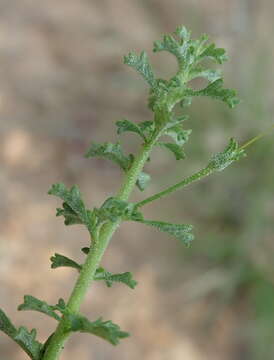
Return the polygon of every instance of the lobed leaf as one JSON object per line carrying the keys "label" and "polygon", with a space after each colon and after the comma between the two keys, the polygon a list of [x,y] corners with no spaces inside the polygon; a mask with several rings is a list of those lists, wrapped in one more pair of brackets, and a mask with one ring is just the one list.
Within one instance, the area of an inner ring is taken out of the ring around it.
{"label": "lobed leaf", "polygon": [[140,172],[138,176],[138,178],[136,184],[139,189],[139,190],[144,191],[147,187],[151,179],[151,176],[148,174],[144,172]]}
{"label": "lobed leaf", "polygon": [[32,329],[29,333],[25,327],[20,327],[17,329],[3,311],[0,308],[0,330],[2,331],[19,345],[28,355],[32,360],[40,360],[40,357],[42,346],[43,345],[36,340],[36,330]]}
{"label": "lobed leaf", "polygon": [[57,305],[53,306],[49,305],[44,301],[38,299],[30,295],[25,295],[24,298],[24,303],[18,306],[18,310],[20,311],[31,310],[43,313],[53,318],[58,321],[61,319],[59,315],[55,313],[56,310],[63,311],[65,307],[64,299],[60,299]]}
{"label": "lobed leaf", "polygon": [[203,89],[196,91],[191,89],[187,89],[184,93],[188,96],[208,96],[214,99],[220,100],[224,102],[231,108],[235,107],[240,101],[235,90],[223,88],[223,79],[218,79],[211,83],[206,87]]}
{"label": "lobed leaf", "polygon": [[124,132],[132,132],[136,133],[141,136],[145,141],[146,139],[145,135],[143,131],[139,126],[139,125],[128,120],[124,119],[124,120],[117,121],[116,123],[118,130],[117,128],[117,133],[120,134]]}
{"label": "lobed leaf", "polygon": [[136,205],[113,197],[109,197],[103,204],[100,209],[95,209],[96,214],[100,222],[103,222],[107,220],[114,222],[121,218],[125,220],[129,219],[130,218],[134,218],[139,219],[141,215],[139,214],[141,213],[136,210]]}
{"label": "lobed leaf", "polygon": [[184,128],[183,130],[182,124],[177,124],[173,126],[171,126],[165,130],[165,135],[167,135],[171,137],[177,145],[181,146],[185,144],[187,142],[192,131],[191,129],[185,130]]}
{"label": "lobed leaf", "polygon": [[61,267],[71,267],[77,269],[79,272],[82,268],[82,266],[77,263],[73,260],[63,255],[56,253],[50,259],[52,263],[51,266],[52,269],[55,269]]}
{"label": "lobed leaf", "polygon": [[120,134],[126,132],[133,132],[137,134],[146,142],[148,141],[148,140],[151,136],[154,130],[154,125],[153,121],[145,121],[138,124],[125,119],[116,122],[117,129],[117,133]]}
{"label": "lobed leaf", "polygon": [[123,283],[128,286],[132,289],[134,289],[137,284],[137,280],[136,282],[132,277],[132,273],[128,272],[117,274],[113,274],[105,270],[105,269],[101,267],[96,270],[96,272],[94,278],[94,280],[103,280],[105,281],[107,286],[110,287],[113,285],[113,282],[119,282]]}
{"label": "lobed leaf", "polygon": [[80,224],[85,224],[90,232],[94,226],[93,222],[92,215],[91,211],[86,209],[79,189],[76,185],[72,186],[71,189],[67,189],[63,183],[58,183],[53,185],[48,192],[48,194],[56,196],[64,200],[63,209],[57,208],[57,216],[63,215],[65,218],[65,224],[68,225],[79,223]]}
{"label": "lobed leaf", "polygon": [[158,145],[162,147],[164,147],[171,151],[174,155],[177,161],[178,160],[183,159],[185,158],[185,154],[181,146],[178,145],[173,143],[159,142],[155,145]]}
{"label": "lobed leaf", "polygon": [[75,314],[69,314],[67,318],[70,323],[69,331],[76,331],[93,334],[107,341],[113,345],[117,345],[121,339],[128,337],[130,334],[126,332],[120,330],[120,327],[111,321],[102,321],[102,317],[93,322],[91,322],[83,316]]}
{"label": "lobed leaf", "polygon": [[198,65],[189,71],[189,80],[191,80],[197,78],[204,78],[210,82],[208,83],[211,83],[217,80],[222,78],[222,74],[220,70],[206,69],[203,67],[199,65]]}
{"label": "lobed leaf", "polygon": [[77,214],[68,204],[64,202],[63,205],[62,203],[63,208],[57,208],[56,215],[57,216],[64,216],[65,222],[64,220],[65,225],[83,224],[83,222]]}
{"label": "lobed leaf", "polygon": [[24,327],[19,327],[16,334],[13,339],[18,344],[19,344],[24,351],[29,355],[31,359],[36,360],[40,360],[40,355],[43,345],[36,340],[36,336],[37,334],[36,329],[32,329],[30,332]]}
{"label": "lobed leaf", "polygon": [[13,338],[15,335],[17,330],[16,329],[4,312],[0,309],[0,330],[4,332],[8,336]]}
{"label": "lobed leaf", "polygon": [[120,168],[126,171],[130,165],[131,162],[129,157],[125,156],[122,151],[121,145],[118,143],[113,144],[111,143],[105,143],[101,144],[97,143],[93,143],[87,152],[85,156],[85,157],[89,158],[94,157],[102,157],[106,159],[110,160],[114,162],[120,166]]}
{"label": "lobed leaf", "polygon": [[156,80],[150,64],[148,60],[148,56],[147,55],[144,51],[139,55],[134,52],[130,52],[127,56],[124,57],[124,63],[133,68],[138,72],[141,74],[141,75],[152,88],[156,86]]}
{"label": "lobed leaf", "polygon": [[209,162],[208,167],[212,169],[214,171],[221,171],[225,169],[228,166],[235,161],[239,160],[241,157],[246,156],[246,154],[244,150],[240,148],[238,144],[235,139],[231,138],[227,146],[223,151],[212,156],[211,160]]}
{"label": "lobed leaf", "polygon": [[194,238],[193,234],[191,232],[193,228],[193,226],[192,225],[180,224],[175,224],[159,221],[143,220],[139,222],[141,222],[144,224],[155,227],[156,228],[161,232],[165,232],[175,237],[186,245],[189,246],[191,242]]}

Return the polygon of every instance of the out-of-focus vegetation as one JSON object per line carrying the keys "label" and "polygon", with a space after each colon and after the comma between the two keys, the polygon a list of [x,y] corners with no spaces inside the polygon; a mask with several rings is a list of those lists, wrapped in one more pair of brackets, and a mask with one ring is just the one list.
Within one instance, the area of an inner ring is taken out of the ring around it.
{"label": "out-of-focus vegetation", "polygon": [[[144,110],[145,93],[142,81],[136,83],[136,77],[122,65],[122,56],[132,49],[150,50],[151,41],[182,23],[193,30],[195,36],[205,31],[220,46],[228,49],[230,60],[225,66],[226,86],[238,89],[243,103],[232,111],[211,101],[197,100],[190,114],[189,127],[193,129],[192,140],[186,148],[187,159],[178,165],[163,153],[155,154],[150,170],[158,179],[146,194],[150,194],[205,165],[210,154],[220,150],[231,136],[243,142],[270,127],[273,122],[273,17],[274,5],[268,1],[261,2],[242,0],[201,2],[185,0],[135,2],[126,0],[89,2],[84,0],[36,3],[26,0],[1,3],[0,41],[1,51],[1,142],[0,146],[1,168],[0,183],[3,190],[0,204],[1,220],[0,264],[1,284],[1,306],[15,319],[28,321],[24,314],[16,314],[16,306],[26,291],[54,303],[62,287],[65,297],[70,291],[72,273],[61,270],[53,275],[49,268],[49,258],[55,251],[72,255],[86,240],[82,231],[69,232],[55,219],[51,201],[45,195],[51,182],[65,179],[66,184],[78,183],[94,205],[99,204],[120,183],[120,173],[103,162],[87,163],[82,157],[90,140],[113,140],[114,122],[122,117],[141,121],[148,120],[151,114]],[[63,358],[100,359],[104,353],[105,359],[134,359],[163,360],[167,359],[218,360],[234,359],[271,360],[274,354],[274,267],[273,263],[274,243],[274,170],[273,165],[274,135],[270,134],[248,149],[248,157],[223,172],[169,198],[163,206],[151,205],[145,211],[158,211],[158,217],[182,220],[195,226],[196,240],[188,251],[163,236],[157,236],[145,229],[122,227],[106,256],[106,263],[112,264],[111,271],[133,271],[139,284],[133,296],[121,288],[113,289],[112,296],[98,285],[90,294],[84,307],[94,317],[109,305],[109,318],[116,319],[135,336],[115,352],[88,338],[83,340],[80,348],[77,336],[69,343]],[[6,338],[0,337],[0,345],[2,357],[18,360],[23,358]],[[168,76],[174,60],[164,53],[156,58],[151,54],[154,65]],[[34,316],[28,324],[40,328],[45,337],[54,324]],[[132,137],[126,145],[131,148],[137,145]],[[137,322],[132,323],[132,312],[136,314]]]}

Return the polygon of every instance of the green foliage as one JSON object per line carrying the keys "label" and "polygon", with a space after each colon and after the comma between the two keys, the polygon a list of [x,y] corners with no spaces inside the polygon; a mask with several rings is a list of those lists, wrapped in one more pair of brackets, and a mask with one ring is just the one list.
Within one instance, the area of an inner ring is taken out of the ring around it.
{"label": "green foliage", "polygon": [[156,85],[156,80],[152,70],[152,68],[148,60],[148,56],[147,56],[146,52],[143,51],[139,56],[136,53],[132,52],[128,54],[128,55],[124,57],[124,63],[135,69],[135,70],[141,74],[141,75],[153,89]]}
{"label": "green foliage", "polygon": [[124,155],[122,151],[121,145],[118,143],[114,144],[110,143],[98,144],[100,143],[93,143],[90,147],[85,156],[88,158],[97,157],[102,157],[109,160],[113,161],[115,163],[120,166],[120,168],[126,171],[129,167],[131,163],[131,162],[130,158]]}
{"label": "green foliage", "polygon": [[144,172],[140,172],[140,173],[137,179],[136,184],[139,189],[140,190],[142,191],[146,189],[151,179],[151,176],[148,174]]}
{"label": "green foliage", "polygon": [[134,280],[132,276],[132,273],[128,272],[117,274],[113,274],[107,271],[102,267],[101,267],[96,270],[96,272],[94,278],[94,280],[103,280],[105,281],[107,286],[110,287],[113,285],[113,282],[119,282],[123,283],[132,289],[134,289],[138,282]]}
{"label": "green foliage", "polygon": [[130,203],[126,201],[121,200],[117,198],[111,197],[106,200],[103,204],[100,209],[95,209],[95,212],[100,222],[110,221],[113,222],[118,221],[121,217],[125,220],[129,219],[136,220],[137,220],[143,217],[142,216],[139,211],[136,210],[136,207],[134,203]]}
{"label": "green foliage", "polygon": [[33,329],[29,332],[25,327],[20,327],[17,329],[3,311],[0,308],[0,330],[3,332],[18,344],[28,355],[32,360],[40,360],[40,353],[43,345],[39,343],[36,339],[36,331],[37,330]]}
{"label": "green foliage", "polygon": [[246,156],[245,152],[238,144],[235,140],[236,139],[230,139],[230,141],[226,148],[221,152],[217,154],[213,155],[207,167],[215,171],[221,171],[234,162],[238,160],[244,156]]}
{"label": "green foliage", "polygon": [[[234,90],[227,89],[223,88],[223,82],[221,72],[217,70],[205,68],[201,63],[207,59],[211,59],[216,63],[221,64],[228,59],[223,48],[218,48],[212,43],[208,43],[208,38],[205,34],[196,40],[191,39],[191,34],[184,26],[178,27],[173,35],[165,35],[162,40],[154,43],[153,52],[166,51],[175,56],[178,62],[178,71],[170,80],[156,79],[148,62],[146,54],[143,53],[139,56],[134,53],[130,53],[125,59],[125,63],[134,68],[145,78],[150,87],[149,107],[155,114],[155,119],[156,125],[161,126],[164,124],[170,123],[171,119],[170,113],[176,104],[181,102],[182,106],[191,104],[191,98],[195,96],[208,96],[223,101],[231,108],[240,102],[239,101]],[[189,82],[197,77],[204,78],[208,81],[208,85],[204,88],[199,90],[195,90],[189,87]]]}
{"label": "green foliage", "polygon": [[[53,184],[48,193],[63,200],[62,208],[57,208],[56,216],[63,216],[65,225],[82,224],[89,230],[92,243],[81,249],[87,256],[83,266],[63,255],[56,253],[51,258],[51,268],[72,267],[80,273],[76,284],[66,306],[63,299],[53,306],[30,295],[24,296],[24,303],[19,306],[17,310],[33,310],[46,314],[59,322],[59,326],[43,345],[35,340],[36,330],[29,332],[23,327],[16,329],[4,313],[0,309],[0,329],[17,342],[33,360],[57,360],[66,338],[73,332],[79,331],[96,335],[115,345],[130,334],[120,330],[119,326],[109,321],[104,321],[100,318],[93,323],[79,313],[80,306],[92,280],[103,280],[109,288],[116,282],[120,282],[133,289],[137,284],[130,272],[113,274],[100,267],[100,261],[114,232],[123,221],[135,221],[152,227],[176,238],[188,247],[195,236],[192,233],[192,225],[171,223],[162,221],[146,220],[139,210],[141,206],[167,195],[216,171],[221,171],[244,155],[244,146],[240,147],[233,138],[224,151],[212,156],[207,167],[160,192],[153,195],[138,203],[128,202],[129,197],[136,184],[142,192],[147,186],[151,178],[143,169],[150,157],[151,150],[157,146],[172,151],[177,161],[185,158],[184,146],[189,139],[192,130],[184,128],[184,122],[189,116],[179,113],[192,104],[192,98],[199,96],[205,96],[222,101],[230,107],[234,107],[239,101],[234,90],[224,88],[221,71],[207,67],[204,61],[209,59],[218,64],[222,64],[227,58],[224,49],[218,48],[204,35],[196,40],[191,39],[191,33],[182,25],[171,35],[165,35],[162,40],[154,43],[154,52],[167,51],[176,57],[178,64],[178,71],[169,79],[156,78],[146,53],[137,54],[133,52],[124,57],[124,62],[135,70],[142,76],[149,86],[148,106],[153,113],[153,120],[135,123],[125,119],[116,122],[118,135],[131,131],[142,138],[141,149],[138,154],[125,155],[120,143],[92,143],[85,156],[89,158],[98,157],[112,161],[120,167],[125,173],[123,182],[116,196],[111,196],[104,201],[101,207],[95,207],[91,210],[86,207],[78,188],[75,184],[69,190],[63,183]],[[191,80],[197,78],[206,79],[207,83],[204,88],[196,90],[191,87]],[[176,104],[180,105],[180,109],[175,109]]]}
{"label": "green foliage", "polygon": [[186,245],[189,246],[191,242],[194,238],[193,234],[191,232],[193,228],[193,226],[192,225],[180,224],[175,224],[159,221],[143,220],[139,222],[141,222],[144,224],[154,227],[160,231],[163,232],[167,233],[172,236],[173,236],[179,240]]}
{"label": "green foliage", "polygon": [[[117,164],[122,170],[127,171],[130,169],[134,160],[134,157],[131,153],[128,157],[123,154],[121,146],[119,143],[114,144],[110,143],[99,144],[95,143],[96,144],[92,144],[86,155],[87,158],[96,157],[102,157],[106,159],[110,160]],[[141,191],[145,189],[150,179],[149,175],[142,172],[139,175],[136,181],[136,184]],[[125,124],[118,126],[118,132],[120,133],[124,131],[133,131],[134,128],[137,132],[138,127],[141,134],[144,134],[142,130],[137,125],[134,127],[135,124],[129,122]],[[124,120],[125,123],[128,120]]]}
{"label": "green foliage", "polygon": [[120,340],[129,336],[129,333],[120,330],[120,327],[111,321],[104,321],[100,318],[93,322],[91,322],[85,317],[80,315],[70,314],[67,318],[70,324],[69,329],[70,331],[77,332],[89,333],[97,336],[107,341],[113,345],[119,344]]}
{"label": "green foliage", "polygon": [[84,224],[88,229],[91,232],[93,228],[93,219],[91,211],[87,210],[82,199],[82,196],[79,189],[76,185],[72,186],[69,191],[63,183],[57,183],[59,184],[54,184],[48,192],[48,194],[56,196],[64,200],[63,209],[58,208],[56,216],[64,216],[66,225],[79,224]]}
{"label": "green foliage", "polygon": [[137,134],[146,141],[146,137],[140,126],[137,124],[128,120],[124,119],[116,122],[117,128],[117,134],[119,134],[119,135],[125,132],[132,132]]}
{"label": "green foliage", "polygon": [[121,134],[125,132],[132,132],[138,134],[144,141],[146,144],[150,140],[152,135],[155,130],[155,125],[153,121],[145,121],[138,124],[125,119],[116,122],[117,130],[117,134]]}
{"label": "green foliage", "polygon": [[51,266],[52,270],[53,269],[61,267],[71,267],[76,269],[80,271],[82,267],[82,266],[77,263],[73,260],[67,257],[57,253],[55,253],[50,259],[52,263]]}
{"label": "green foliage", "polygon": [[48,305],[45,301],[42,301],[30,295],[25,295],[24,298],[24,303],[18,306],[18,310],[20,311],[25,310],[31,310],[43,313],[53,318],[58,321],[60,320],[60,316],[56,314],[56,310],[60,311],[62,313],[65,309],[65,304],[63,299],[60,299],[57,305],[53,306]]}
{"label": "green foliage", "polygon": [[173,143],[159,142],[156,144],[167,149],[171,151],[174,155],[177,161],[178,160],[183,159],[185,158],[185,154],[182,148],[178,145]]}

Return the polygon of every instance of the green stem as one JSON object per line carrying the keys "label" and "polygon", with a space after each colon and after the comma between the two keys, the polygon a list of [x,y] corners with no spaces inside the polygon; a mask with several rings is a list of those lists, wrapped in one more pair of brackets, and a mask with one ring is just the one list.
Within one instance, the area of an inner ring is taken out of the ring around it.
{"label": "green stem", "polygon": [[[87,257],[67,304],[67,310],[71,313],[78,313],[82,302],[94,277],[95,272],[99,265],[103,255],[111,239],[113,234],[120,224],[121,220],[114,222],[107,222],[102,228],[98,240],[93,244],[92,248]],[[160,135],[158,133],[150,142],[144,145],[141,152],[135,159],[130,169],[125,176],[124,181],[116,197],[121,200],[127,201],[136,183],[138,176],[142,170],[149,156],[151,150]],[[47,348],[43,357],[43,360],[57,360],[64,346],[65,342],[71,334],[67,329],[67,320],[63,316]]]}
{"label": "green stem", "polygon": [[[197,181],[206,176],[210,175],[210,174],[215,170],[209,167],[207,167],[203,169],[190,176],[175,184],[162,191],[155,194],[141,201],[136,204],[137,207],[141,207],[155,200],[159,199],[172,193],[173,192],[190,184],[193,182]],[[249,140],[240,147],[240,149],[244,149],[246,148],[258,140],[267,135],[273,128],[274,130],[274,125],[272,125],[267,132],[260,133],[260,134]]]}
{"label": "green stem", "polygon": [[141,207],[155,200],[159,199],[172,193],[173,192],[177,191],[177,190],[186,186],[193,182],[197,181],[206,176],[210,175],[214,170],[210,167],[206,167],[190,176],[175,184],[162,191],[155,194],[141,201],[136,204],[137,207]]}

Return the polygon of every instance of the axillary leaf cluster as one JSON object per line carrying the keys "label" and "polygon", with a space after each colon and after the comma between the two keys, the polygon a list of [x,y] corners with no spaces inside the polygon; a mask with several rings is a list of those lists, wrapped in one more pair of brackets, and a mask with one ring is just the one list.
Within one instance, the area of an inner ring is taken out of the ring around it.
{"label": "axillary leaf cluster", "polygon": [[[204,60],[211,60],[215,63],[220,64],[227,60],[225,50],[217,47],[208,41],[208,37],[204,35],[195,40],[191,38],[191,33],[182,25],[172,35],[165,35],[163,39],[154,43],[154,52],[165,51],[175,56],[178,64],[177,72],[169,79],[157,78],[146,53],[137,54],[133,51],[124,57],[124,63],[136,70],[143,78],[149,87],[148,105],[153,114],[152,119],[137,123],[122,119],[116,122],[118,136],[128,132],[133,133],[141,139],[141,148],[137,154],[125,154],[119,141],[115,143],[92,143],[85,156],[89,158],[98,157],[114,162],[124,173],[124,180],[117,194],[108,198],[99,206],[87,206],[77,185],[67,188],[63,183],[53,184],[48,193],[63,200],[55,215],[63,217],[65,225],[80,225],[86,228],[92,241],[82,249],[85,258],[82,265],[64,255],[56,253],[50,259],[52,268],[67,267],[73,268],[80,274],[68,300],[60,299],[56,305],[49,305],[44,301],[27,294],[17,310],[34,310],[49,316],[58,322],[58,326],[43,345],[36,340],[36,330],[29,331],[24,327],[16,328],[2,310],[0,310],[0,329],[11,338],[34,360],[57,360],[67,338],[74,332],[85,332],[98,336],[114,345],[118,344],[120,340],[129,336],[127,332],[122,331],[119,326],[108,320],[99,319],[90,321],[78,311],[92,280],[102,281],[109,287],[118,282],[123,283],[133,290],[137,284],[130,272],[113,274],[100,266],[101,259],[114,232],[123,221],[132,221],[144,224],[174,237],[189,247],[194,237],[192,225],[145,219],[141,211],[142,206],[169,194],[216,171],[221,171],[246,154],[233,138],[224,150],[211,156],[208,163],[204,168],[161,191],[137,203],[129,202],[130,195],[136,185],[141,191],[145,190],[152,177],[142,170],[150,158],[151,150],[155,147],[170,151],[178,161],[186,158],[184,147],[191,135],[191,130],[184,127],[188,117],[183,110],[190,105],[196,96],[205,96],[222,101],[232,109],[239,101],[234,90],[224,88],[221,71],[206,67]],[[200,89],[193,89],[191,81],[196,78],[204,78],[207,82],[206,86]]]}

